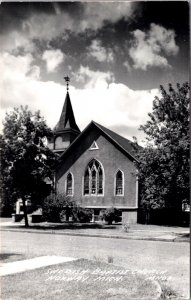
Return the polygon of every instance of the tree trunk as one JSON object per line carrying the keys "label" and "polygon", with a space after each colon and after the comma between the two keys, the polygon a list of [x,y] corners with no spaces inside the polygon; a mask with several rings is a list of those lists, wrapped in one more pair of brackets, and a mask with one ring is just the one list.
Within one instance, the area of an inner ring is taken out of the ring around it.
{"label": "tree trunk", "polygon": [[24,217],[25,223],[25,227],[29,227],[28,218],[26,208],[25,201],[25,197],[22,198],[23,203],[23,207]]}
{"label": "tree trunk", "polygon": [[145,221],[147,222],[145,222],[147,225],[150,224],[150,211],[148,210],[146,210],[146,215],[145,213],[146,220]]}

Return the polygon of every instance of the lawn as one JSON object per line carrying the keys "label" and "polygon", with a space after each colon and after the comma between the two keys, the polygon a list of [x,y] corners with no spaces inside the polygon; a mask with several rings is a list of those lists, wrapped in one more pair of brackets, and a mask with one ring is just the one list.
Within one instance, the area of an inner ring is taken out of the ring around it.
{"label": "lawn", "polygon": [[[5,263],[17,261],[27,259],[25,258],[30,258],[26,256],[27,255],[17,253],[13,253],[9,252],[11,253],[0,253],[0,263]],[[31,256],[30,257],[31,259]]]}
{"label": "lawn", "polygon": [[80,300],[100,300],[108,299],[113,300],[142,299],[158,299],[160,293],[160,289],[158,284],[142,275],[134,274],[131,272],[120,267],[98,261],[92,261],[85,259],[79,259],[79,260],[53,266],[7,276],[1,278],[1,298],[7,300],[19,300],[23,299],[40,300],[50,299],[59,300],[71,300],[75,299]]}
{"label": "lawn", "polygon": [[3,253],[5,252],[1,251],[0,256],[0,265],[6,263],[7,263],[23,260],[35,257],[35,255],[31,253],[25,253],[27,254],[22,253],[10,252]]}

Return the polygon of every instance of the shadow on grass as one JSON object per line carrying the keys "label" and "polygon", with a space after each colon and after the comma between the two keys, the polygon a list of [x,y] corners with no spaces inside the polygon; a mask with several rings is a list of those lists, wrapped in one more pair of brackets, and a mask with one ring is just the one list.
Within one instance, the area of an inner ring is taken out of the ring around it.
{"label": "shadow on grass", "polygon": [[190,238],[190,233],[185,233],[183,234],[181,233],[176,235],[180,238]]}
{"label": "shadow on grass", "polygon": [[[42,223],[40,224],[30,224],[29,229],[44,230],[63,230],[67,229],[66,230],[70,229],[71,230],[90,229],[98,229],[102,230],[106,229],[112,229],[114,230],[120,227],[121,225],[120,223],[111,225],[106,224],[94,223]],[[22,230],[22,229],[26,229],[26,228],[23,223],[23,226],[14,226],[14,228],[18,228]]]}
{"label": "shadow on grass", "polygon": [[14,258],[20,258],[24,255],[16,253],[15,253],[0,253],[0,261],[8,261],[13,259]]}

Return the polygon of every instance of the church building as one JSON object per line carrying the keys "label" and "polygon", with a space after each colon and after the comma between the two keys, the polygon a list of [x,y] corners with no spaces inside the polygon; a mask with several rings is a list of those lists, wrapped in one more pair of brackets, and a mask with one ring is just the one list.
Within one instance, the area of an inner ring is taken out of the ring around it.
{"label": "church building", "polygon": [[97,220],[101,210],[108,208],[114,207],[120,210],[122,214],[122,222],[137,223],[138,199],[138,185],[137,172],[135,164],[136,159],[132,142],[103,126],[93,121],[81,132],[76,123],[74,114],[70,98],[68,87],[69,78],[66,76],[67,87],[67,91],[65,100],[59,121],[54,129],[54,134],[52,138],[49,142],[49,147],[55,152],[60,154],[58,167],[55,175],[56,189],[58,193],[69,196],[75,200],[80,206],[93,209],[95,221]]}

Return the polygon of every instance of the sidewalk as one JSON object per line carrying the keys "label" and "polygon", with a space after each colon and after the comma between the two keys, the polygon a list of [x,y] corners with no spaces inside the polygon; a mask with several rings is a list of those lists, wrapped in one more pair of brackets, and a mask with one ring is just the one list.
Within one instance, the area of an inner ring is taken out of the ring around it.
{"label": "sidewalk", "polygon": [[188,227],[172,227],[168,226],[146,225],[139,224],[131,225],[127,233],[122,229],[122,225],[118,224],[111,225],[97,224],[69,224],[47,223],[30,224],[30,228],[25,228],[23,223],[14,223],[10,221],[6,221],[0,222],[0,231],[21,231],[30,233],[49,234],[80,236],[94,237],[109,238],[127,239],[140,240],[161,241],[172,242],[190,242],[190,231]]}
{"label": "sidewalk", "polygon": [[18,273],[24,272],[29,270],[33,270],[39,268],[50,266],[66,262],[77,260],[78,259],[70,257],[50,256],[39,256],[41,257],[37,257],[29,259],[11,262],[5,263],[0,266],[0,276],[4,276],[13,274]]}

